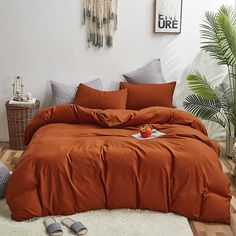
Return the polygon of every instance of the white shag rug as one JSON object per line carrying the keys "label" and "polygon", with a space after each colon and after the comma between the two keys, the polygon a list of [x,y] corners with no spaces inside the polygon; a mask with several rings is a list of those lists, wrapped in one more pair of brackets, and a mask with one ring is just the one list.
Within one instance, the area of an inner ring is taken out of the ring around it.
{"label": "white shag rug", "polygon": [[[87,236],[191,236],[193,235],[187,219],[181,216],[170,213],[165,214],[156,212],[137,210],[120,209],[111,211],[105,210],[93,211],[67,216],[77,221],[81,221],[88,229]],[[0,200],[0,236],[42,236],[47,235],[43,224],[44,218],[38,218],[30,221],[18,222],[11,220],[10,216],[10,212],[5,200]],[[63,235],[75,235],[69,231],[66,227],[62,226],[63,230]],[[54,218],[59,222],[66,217],[61,216]]]}

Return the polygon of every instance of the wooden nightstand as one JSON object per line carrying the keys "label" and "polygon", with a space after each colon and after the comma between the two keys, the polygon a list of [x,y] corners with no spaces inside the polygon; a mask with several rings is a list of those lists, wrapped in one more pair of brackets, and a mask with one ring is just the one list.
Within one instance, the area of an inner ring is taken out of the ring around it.
{"label": "wooden nightstand", "polygon": [[41,103],[37,100],[35,104],[9,104],[9,101],[5,103],[6,108],[8,124],[9,138],[9,144],[11,149],[13,149],[20,150],[25,148],[24,143],[24,132],[27,125],[31,120],[35,114],[39,111],[40,104]]}

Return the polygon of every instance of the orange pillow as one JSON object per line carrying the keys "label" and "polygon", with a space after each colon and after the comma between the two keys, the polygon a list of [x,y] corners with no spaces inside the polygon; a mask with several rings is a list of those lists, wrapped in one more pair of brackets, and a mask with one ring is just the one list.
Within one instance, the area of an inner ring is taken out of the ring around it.
{"label": "orange pillow", "polygon": [[110,109],[126,109],[127,95],[127,89],[124,89],[116,91],[102,91],[91,88],[83,84],[80,84],[79,86],[74,100],[74,104],[76,104],[80,106],[95,109],[103,109],[101,110]]}
{"label": "orange pillow", "polygon": [[133,84],[124,82],[120,82],[120,89],[127,89],[128,91],[127,103],[126,107],[127,109],[138,110],[149,107],[154,106],[173,107],[172,103],[173,101],[173,94],[175,89],[176,83],[176,82],[165,83],[161,84]]}

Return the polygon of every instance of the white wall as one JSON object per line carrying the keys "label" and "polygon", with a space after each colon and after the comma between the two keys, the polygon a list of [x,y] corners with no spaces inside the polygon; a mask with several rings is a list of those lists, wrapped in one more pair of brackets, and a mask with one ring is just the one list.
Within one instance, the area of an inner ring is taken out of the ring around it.
{"label": "white wall", "polygon": [[[167,81],[183,79],[183,72],[192,62],[199,51],[199,26],[205,10],[216,10],[222,3],[234,5],[234,0],[212,1],[198,0],[183,0],[183,22],[181,35],[162,35],[153,33],[154,0],[119,0],[119,24],[113,49],[106,49],[96,50],[87,48],[86,39],[86,28],[81,25],[81,0],[0,0],[0,141],[8,140],[6,117],[4,104],[11,96],[12,89],[11,85],[14,75],[20,75],[24,77],[25,90],[30,91],[40,100],[43,106],[47,106],[51,103],[50,79],[71,83],[73,81],[84,82],[96,77],[102,78],[106,89],[113,89],[118,87],[118,83],[122,78],[120,73],[129,71],[141,66],[154,58],[161,58],[165,77]],[[179,83],[180,88],[184,83]]]}

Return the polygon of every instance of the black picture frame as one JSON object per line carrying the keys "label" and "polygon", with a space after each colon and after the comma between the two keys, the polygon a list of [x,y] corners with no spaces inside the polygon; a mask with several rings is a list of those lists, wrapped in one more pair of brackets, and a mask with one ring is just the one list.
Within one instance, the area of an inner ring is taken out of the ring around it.
{"label": "black picture frame", "polygon": [[154,33],[171,34],[180,34],[182,30],[182,14],[183,0],[155,0],[155,6],[154,29]]}

